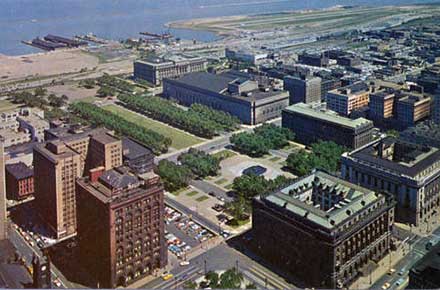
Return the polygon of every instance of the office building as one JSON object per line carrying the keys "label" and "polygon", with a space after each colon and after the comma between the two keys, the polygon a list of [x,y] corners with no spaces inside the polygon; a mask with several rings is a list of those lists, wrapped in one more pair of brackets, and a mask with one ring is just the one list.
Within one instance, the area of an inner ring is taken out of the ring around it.
{"label": "office building", "polygon": [[108,288],[125,287],[129,284],[148,275],[153,274],[155,270],[167,265],[167,248],[164,236],[164,208],[163,187],[158,176],[151,172],[139,177],[130,173],[127,166],[105,171],[102,166],[89,171],[89,176],[77,180],[78,237],[81,262],[97,281],[99,287]]}
{"label": "office building", "polygon": [[325,109],[325,104],[320,104],[314,103],[310,104],[298,103],[284,109],[282,115],[282,127],[288,128],[295,133],[295,138],[298,142],[309,145],[320,140],[327,141],[333,141],[338,144],[350,148],[358,148],[372,141],[373,123],[365,118],[351,119],[340,116],[334,112]]}
{"label": "office building", "polygon": [[7,212],[6,203],[6,188],[5,171],[5,167],[4,148],[3,141],[0,137],[0,241],[7,239],[7,217],[6,210]]}
{"label": "office building", "polygon": [[155,166],[154,161],[155,156],[152,151],[136,141],[130,138],[124,137],[122,139],[123,157],[123,161],[124,165],[130,167],[134,172],[138,174],[142,174],[148,172],[153,171]]}
{"label": "office building", "polygon": [[406,141],[428,146],[440,148],[440,124],[429,122],[419,122],[416,126],[410,127],[400,133],[400,138]]}
{"label": "office building", "polygon": [[225,54],[226,58],[227,58],[234,61],[240,61],[252,64],[253,65],[258,65],[262,63],[266,60],[267,60],[269,56],[267,52],[255,50],[256,49],[240,49],[226,48],[225,50]]}
{"label": "office building", "polygon": [[244,124],[255,125],[280,116],[282,109],[288,106],[289,100],[288,92],[278,90],[270,85],[265,84],[263,80],[255,80],[251,75],[238,72],[231,71],[220,74],[214,74],[202,72],[188,74],[176,79],[164,79],[163,88],[163,95],[167,98],[175,100],[184,105],[190,106],[195,103],[199,103],[205,105],[214,109],[223,111],[239,118]]}
{"label": "office building", "polygon": [[395,95],[393,91],[387,90],[382,90],[371,93],[369,99],[369,115],[372,120],[376,120],[380,121],[392,118],[394,115],[394,107]]}
{"label": "office building", "polygon": [[433,98],[433,115],[432,119],[436,124],[440,124],[440,92],[438,92]]}
{"label": "office building", "polygon": [[305,52],[298,55],[298,63],[299,63],[312,66],[321,67],[325,67],[329,66],[329,58],[323,54],[313,54],[305,53]]}
{"label": "office building", "polygon": [[7,198],[14,200],[21,200],[26,198],[30,196],[34,193],[34,173],[32,169],[22,162],[11,164],[6,164],[6,182]]}
{"label": "office building", "polygon": [[360,82],[331,91],[327,92],[326,99],[327,104],[327,108],[340,114],[345,116],[349,116],[354,110],[359,110],[363,108],[368,107],[369,103],[369,98],[370,90],[368,85],[362,82]]}
{"label": "office building", "polygon": [[46,223],[56,239],[63,239],[75,235],[76,231],[76,213],[75,180],[85,174],[90,169],[99,166],[109,169],[122,165],[122,142],[113,136],[105,129],[88,129],[56,128],[44,132],[49,141],[45,144],[39,144],[34,147],[34,176],[35,198],[39,214]]}
{"label": "office building", "polygon": [[300,102],[304,103],[319,102],[321,101],[321,78],[317,77],[303,76],[295,77],[297,76],[286,76],[284,79],[284,90],[289,92],[290,100],[290,105],[295,104]]}
{"label": "office building", "polygon": [[342,166],[341,174],[343,178],[353,183],[375,190],[393,195],[397,201],[396,220],[409,223],[418,226],[429,221],[439,209],[440,203],[439,192],[440,180],[440,149],[424,145],[419,145],[390,137],[384,137],[349,153],[344,153],[341,158]]}
{"label": "office building", "polygon": [[398,96],[396,103],[396,114],[397,120],[401,123],[406,126],[413,126],[417,122],[424,119],[428,118],[430,116],[431,104],[431,98],[420,95],[410,94],[408,95]]}
{"label": "office building", "polygon": [[252,200],[252,217],[253,247],[256,253],[277,267],[289,273],[301,284],[301,288],[311,287],[332,289],[349,287],[352,281],[360,275],[369,264],[377,263],[390,249],[391,233],[394,220],[394,204],[392,200],[381,194],[350,183],[320,171],[316,171],[278,191],[264,194]]}
{"label": "office building", "polygon": [[134,62],[134,78],[137,79],[145,80],[154,85],[160,85],[163,79],[177,77],[190,73],[204,71],[207,69],[207,62],[204,58],[181,55],[173,55],[175,56],[153,57],[143,60],[138,60]]}
{"label": "office building", "polygon": [[413,266],[409,272],[409,281],[407,289],[440,289],[440,243],[429,250],[429,252]]}

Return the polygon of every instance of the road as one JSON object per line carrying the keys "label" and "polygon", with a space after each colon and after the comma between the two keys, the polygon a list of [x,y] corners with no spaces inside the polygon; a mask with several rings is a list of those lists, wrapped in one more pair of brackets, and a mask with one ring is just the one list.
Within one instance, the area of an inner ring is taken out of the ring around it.
{"label": "road", "polygon": [[226,193],[228,192],[218,186],[215,185],[203,180],[193,180],[190,182],[190,186],[191,185],[205,193],[210,193],[210,192],[214,193],[216,197],[219,197],[224,198],[225,202],[228,202],[233,200],[233,198]]}

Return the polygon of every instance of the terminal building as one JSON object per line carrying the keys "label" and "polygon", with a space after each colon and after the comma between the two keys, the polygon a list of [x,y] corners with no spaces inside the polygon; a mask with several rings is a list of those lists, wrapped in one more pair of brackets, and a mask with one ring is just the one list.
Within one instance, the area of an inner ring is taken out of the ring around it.
{"label": "terminal building", "polygon": [[323,108],[324,104],[313,103],[311,104],[298,103],[284,109],[282,115],[282,127],[288,128],[295,133],[295,138],[298,142],[309,145],[320,140],[327,141],[333,141],[338,144],[350,148],[358,148],[372,141],[373,135],[373,123],[365,118],[351,119],[340,116],[334,112]]}
{"label": "terminal building", "polygon": [[198,57],[194,57],[183,55],[172,55],[174,56],[162,57],[151,57],[144,60],[138,60],[134,62],[134,78],[144,80],[154,85],[161,85],[163,78],[169,78],[178,77],[189,73],[202,71],[206,71],[207,67],[207,63],[206,59]]}
{"label": "terminal building", "polygon": [[289,103],[289,97],[288,92],[282,91],[270,85],[269,83],[262,80],[256,80],[249,74],[231,71],[220,74],[215,74],[204,72],[191,73],[175,79],[168,78],[164,79],[163,88],[163,94],[166,98],[175,100],[184,105],[189,106],[195,103],[203,104],[214,109],[223,111],[239,118],[244,124],[255,125],[280,116],[282,111]]}
{"label": "terminal building", "polygon": [[440,193],[439,189],[440,183],[440,152],[438,148],[408,142],[390,137],[384,137],[349,153],[344,153],[341,158],[342,165],[341,174],[343,178],[353,183],[375,190],[393,195],[397,201],[396,220],[410,223],[417,226],[427,222],[439,211],[440,201]]}
{"label": "terminal building", "polygon": [[362,275],[368,275],[366,269],[376,263],[390,251],[391,233],[394,221],[394,201],[386,196],[335,177],[321,171],[315,171],[286,187],[276,192],[264,194],[253,199],[252,206],[252,230],[253,234],[252,245],[256,253],[272,264],[289,273],[298,283],[303,288],[348,288],[353,280]]}
{"label": "terminal building", "polygon": [[124,287],[140,279],[152,274],[157,270],[167,265],[167,249],[164,230],[164,207],[163,186],[158,176],[151,172],[138,176],[132,173],[128,167],[123,167],[107,170],[103,167],[99,167],[90,170],[88,176],[78,179],[76,183],[78,234],[80,260],[85,269],[90,272],[95,279],[99,288],[111,288]]}

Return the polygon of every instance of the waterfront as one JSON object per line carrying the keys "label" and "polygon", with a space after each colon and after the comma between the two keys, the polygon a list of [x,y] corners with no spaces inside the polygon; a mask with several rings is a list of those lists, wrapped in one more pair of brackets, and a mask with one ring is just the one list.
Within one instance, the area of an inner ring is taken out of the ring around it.
{"label": "waterfront", "polygon": [[[59,1],[51,0],[3,0],[0,12],[0,23],[1,31],[0,54],[17,55],[38,52],[40,50],[21,44],[21,40],[28,40],[38,36],[43,36],[50,33],[66,36],[70,36],[92,32],[101,37],[118,40],[130,37],[139,37],[139,31],[149,31],[160,33],[166,31],[164,24],[173,21],[185,19],[222,16],[279,12],[290,10],[315,9],[330,7],[337,5],[367,5],[371,6],[392,5],[415,3],[431,3],[435,0],[385,0],[381,1],[375,0],[323,0],[300,1],[292,0],[226,0],[219,3],[215,0],[163,0],[159,1],[143,0],[128,0],[124,1],[114,0],[63,0]],[[216,35],[206,31],[178,30],[171,29],[173,34],[181,38],[208,41],[216,39]]]}

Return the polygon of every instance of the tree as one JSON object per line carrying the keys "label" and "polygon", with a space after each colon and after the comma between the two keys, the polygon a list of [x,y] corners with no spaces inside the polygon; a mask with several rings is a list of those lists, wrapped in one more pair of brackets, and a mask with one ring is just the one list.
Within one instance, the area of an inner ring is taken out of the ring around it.
{"label": "tree", "polygon": [[169,191],[175,191],[182,188],[187,186],[192,177],[192,173],[187,167],[183,166],[179,166],[171,161],[165,160],[161,160],[157,167],[157,173],[161,178],[164,183],[165,189]]}
{"label": "tree", "polygon": [[261,194],[265,192],[268,188],[268,181],[262,176],[258,176],[254,174],[244,174],[239,177],[235,178],[233,182],[232,189],[239,195],[243,195],[247,199]]}
{"label": "tree", "polygon": [[213,271],[208,271],[210,272],[206,273],[205,278],[208,282],[209,280],[209,287],[214,289],[218,288],[218,285],[220,280],[219,274]]}
{"label": "tree", "polygon": [[269,142],[271,149],[280,149],[288,145],[290,143],[287,141],[295,139],[293,132],[286,128],[276,126],[276,125],[266,123],[259,127],[254,130],[255,134],[260,136]]}
{"label": "tree", "polygon": [[238,151],[244,154],[254,157],[260,157],[268,153],[270,148],[270,144],[268,140],[261,136],[251,133],[241,132],[243,133],[234,134],[230,139],[231,142]]}
{"label": "tree", "polygon": [[83,81],[82,84],[84,88],[88,89],[92,89],[94,88],[96,83],[95,82],[95,81],[91,79],[87,79]]}
{"label": "tree", "polygon": [[400,135],[399,131],[395,130],[389,130],[385,132],[387,133],[386,134],[389,136],[393,136],[392,137],[398,138]]}
{"label": "tree", "polygon": [[103,98],[111,96],[114,96],[116,94],[114,90],[111,88],[107,86],[101,86],[99,90],[97,92],[97,97]]}
{"label": "tree", "polygon": [[230,269],[221,274],[220,278],[219,289],[236,289],[240,288],[241,284],[244,280],[242,273],[239,272],[235,269]]}
{"label": "tree", "polygon": [[304,150],[300,150],[300,151],[295,153],[289,154],[288,158],[286,160],[286,166],[293,172],[297,175],[299,176],[303,176],[309,173],[313,168],[314,164],[312,164],[311,158],[311,154],[308,153]]}
{"label": "tree", "polygon": [[197,287],[198,286],[196,282],[192,281],[186,281],[183,285],[183,289],[196,289]]}
{"label": "tree", "polygon": [[196,150],[198,149],[191,148],[187,153],[181,154],[178,158],[182,165],[187,167],[198,177],[203,178],[209,176],[216,176],[220,168],[220,161],[216,158],[202,151]]}
{"label": "tree", "polygon": [[246,283],[245,289],[257,289],[257,286],[253,283],[252,282],[247,284]]}
{"label": "tree", "polygon": [[37,87],[34,91],[34,96],[42,97],[46,95],[47,94],[47,90],[45,88],[41,87]]}
{"label": "tree", "polygon": [[68,98],[66,95],[59,97],[54,94],[50,94],[48,97],[49,105],[53,106],[54,107],[59,108],[65,106],[67,102]]}

